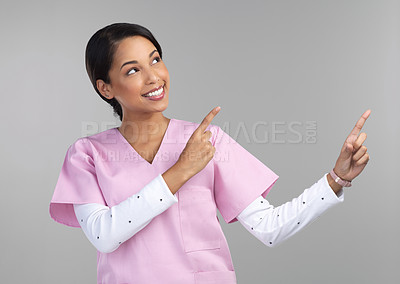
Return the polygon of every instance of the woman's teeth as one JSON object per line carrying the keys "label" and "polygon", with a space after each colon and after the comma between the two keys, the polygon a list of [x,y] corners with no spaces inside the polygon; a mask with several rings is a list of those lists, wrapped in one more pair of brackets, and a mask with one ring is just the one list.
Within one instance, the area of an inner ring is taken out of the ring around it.
{"label": "woman's teeth", "polygon": [[158,90],[145,95],[142,96],[148,97],[157,96],[161,94],[163,90],[163,87]]}

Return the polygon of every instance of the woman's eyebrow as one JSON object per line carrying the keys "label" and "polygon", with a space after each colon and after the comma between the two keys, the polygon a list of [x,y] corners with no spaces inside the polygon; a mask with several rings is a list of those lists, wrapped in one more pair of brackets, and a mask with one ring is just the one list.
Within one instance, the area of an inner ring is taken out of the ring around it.
{"label": "woman's eyebrow", "polygon": [[[121,70],[125,65],[130,64],[135,64],[139,63],[135,60],[131,60],[133,61],[130,61],[123,63],[120,69]],[[158,51],[156,49],[154,50],[149,54],[149,58],[156,52]]]}

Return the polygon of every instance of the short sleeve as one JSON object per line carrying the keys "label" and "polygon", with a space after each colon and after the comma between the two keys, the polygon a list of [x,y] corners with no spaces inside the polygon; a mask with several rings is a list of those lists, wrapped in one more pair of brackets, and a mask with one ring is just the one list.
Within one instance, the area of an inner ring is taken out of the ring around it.
{"label": "short sleeve", "polygon": [[49,211],[52,218],[56,221],[63,224],[74,227],[80,227],[75,215],[73,204],[96,203],[106,205],[104,198],[98,183],[94,163],[93,155],[91,152],[90,142],[85,138],[80,138],[68,148],[50,204]]}
{"label": "short sleeve", "polygon": [[238,221],[236,217],[250,204],[257,198],[261,196],[265,197],[279,177],[278,175],[245,149],[218,126],[217,127],[214,145],[216,149],[214,156],[214,187],[215,201],[218,209],[226,222],[230,223]]}

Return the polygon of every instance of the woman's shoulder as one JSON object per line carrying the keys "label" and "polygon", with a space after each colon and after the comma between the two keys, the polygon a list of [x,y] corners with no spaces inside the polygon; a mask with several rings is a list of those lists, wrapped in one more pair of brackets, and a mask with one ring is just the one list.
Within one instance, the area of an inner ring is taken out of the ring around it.
{"label": "woman's shoulder", "polygon": [[116,139],[118,132],[118,127],[114,127],[107,129],[94,134],[88,135],[85,136],[80,138],[82,140],[87,140],[91,142],[100,142],[105,143],[108,141],[112,141]]}
{"label": "woman's shoulder", "polygon": [[103,146],[117,143],[117,130],[118,132],[117,126],[109,129],[101,131],[97,133],[84,136],[78,138],[69,146],[68,150],[80,151],[88,153],[91,153],[101,146]]}

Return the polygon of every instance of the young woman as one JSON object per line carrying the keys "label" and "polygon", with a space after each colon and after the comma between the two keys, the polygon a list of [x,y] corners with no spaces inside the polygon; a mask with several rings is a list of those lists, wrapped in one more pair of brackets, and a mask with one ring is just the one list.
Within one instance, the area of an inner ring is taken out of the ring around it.
{"label": "young woman", "polygon": [[137,24],[117,23],[102,28],[91,37],[86,47],[86,68],[94,88],[101,98],[111,105],[121,121],[121,125],[91,136],[79,138],[68,148],[64,162],[50,205],[50,215],[58,222],[75,227],[81,227],[86,236],[98,251],[98,283],[237,283],[228,245],[217,218],[217,208],[227,223],[238,221],[252,234],[269,247],[276,246],[309,224],[324,212],[344,199],[343,186],[351,186],[350,182],[362,172],[369,159],[366,147],[362,145],[366,138],[366,133],[359,133],[371,110],[364,113],[344,143],[334,168],[296,198],[278,207],[271,206],[265,197],[278,178],[276,174],[246,150],[219,127],[210,123],[221,108],[215,108],[199,123],[164,117],[163,113],[168,105],[170,83],[168,71],[162,59],[161,47],[149,30]]}

